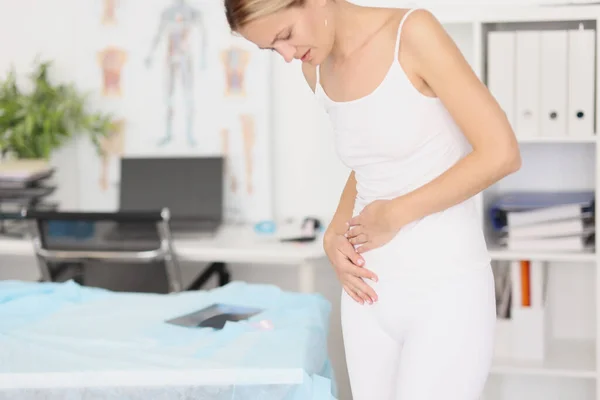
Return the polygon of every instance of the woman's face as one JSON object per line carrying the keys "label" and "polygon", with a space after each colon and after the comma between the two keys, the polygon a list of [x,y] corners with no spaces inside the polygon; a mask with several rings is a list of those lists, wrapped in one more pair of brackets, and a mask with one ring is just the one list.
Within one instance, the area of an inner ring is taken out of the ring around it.
{"label": "woman's face", "polygon": [[253,21],[239,29],[239,33],[248,40],[254,43],[260,48],[278,52],[287,63],[295,59],[318,66],[328,55],[332,46],[333,38],[332,24],[327,23],[327,13],[326,0],[306,0],[305,6],[286,9]]}

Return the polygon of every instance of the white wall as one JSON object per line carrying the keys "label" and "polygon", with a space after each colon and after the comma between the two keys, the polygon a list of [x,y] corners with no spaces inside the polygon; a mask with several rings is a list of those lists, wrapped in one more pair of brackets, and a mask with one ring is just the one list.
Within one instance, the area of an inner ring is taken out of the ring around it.
{"label": "white wall", "polygon": [[276,214],[283,216],[298,216],[313,214],[326,217],[333,213],[349,172],[338,160],[333,147],[333,136],[327,116],[314,99],[314,94],[304,80],[299,63],[286,64],[277,56],[274,60],[273,88],[274,92],[274,153],[275,176]]}

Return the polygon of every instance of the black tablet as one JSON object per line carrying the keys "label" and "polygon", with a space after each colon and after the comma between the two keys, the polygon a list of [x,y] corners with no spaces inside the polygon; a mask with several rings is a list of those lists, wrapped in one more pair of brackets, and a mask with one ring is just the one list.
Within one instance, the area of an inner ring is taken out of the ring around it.
{"label": "black tablet", "polygon": [[213,304],[195,312],[176,317],[166,321],[167,323],[180,326],[189,327],[208,327],[216,329],[222,329],[227,322],[233,322],[246,320],[263,311],[262,309],[248,307],[236,305],[220,304]]}

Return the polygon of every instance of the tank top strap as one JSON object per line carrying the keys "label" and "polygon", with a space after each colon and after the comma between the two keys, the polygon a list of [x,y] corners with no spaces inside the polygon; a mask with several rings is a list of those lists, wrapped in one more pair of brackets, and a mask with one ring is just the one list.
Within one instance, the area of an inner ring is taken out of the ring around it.
{"label": "tank top strap", "polygon": [[413,12],[419,9],[420,8],[412,8],[414,9],[409,9],[401,19],[397,33],[397,35],[395,47],[395,60],[397,60],[399,56],[399,49],[401,36],[402,28],[408,16]]}
{"label": "tank top strap", "polygon": [[316,68],[316,78],[315,89],[320,83],[320,65],[317,65]]}
{"label": "tank top strap", "polygon": [[316,73],[316,79],[314,89],[314,96],[321,102],[323,102],[326,96],[320,84],[320,65],[317,65],[315,69]]}
{"label": "tank top strap", "polygon": [[320,65],[317,65],[315,69],[316,75],[316,79],[314,89],[314,94],[318,100],[323,101],[323,97],[326,96],[321,86],[320,79]]}

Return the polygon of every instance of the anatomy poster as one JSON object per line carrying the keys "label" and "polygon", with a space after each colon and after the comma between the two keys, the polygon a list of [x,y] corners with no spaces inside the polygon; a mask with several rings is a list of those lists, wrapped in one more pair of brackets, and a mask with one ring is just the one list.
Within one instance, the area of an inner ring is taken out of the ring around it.
{"label": "anatomy poster", "polygon": [[122,93],[121,85],[123,68],[127,59],[127,55],[124,49],[112,46],[110,46],[98,52],[98,64],[101,72],[102,86],[102,95],[108,97],[121,97]]}
{"label": "anatomy poster", "polygon": [[117,16],[116,16],[118,4],[120,0],[99,0],[103,2],[103,7],[101,21],[103,25],[113,25],[117,23]]}
{"label": "anatomy poster", "polygon": [[249,51],[239,47],[233,46],[224,50],[223,51],[221,57],[225,74],[226,81],[225,84],[225,94],[227,97],[232,96],[239,96],[243,97],[246,95],[245,84],[245,76],[250,56]]}
{"label": "anatomy poster", "polygon": [[[164,135],[160,138],[158,143],[161,147],[171,143],[175,134],[184,137],[189,147],[194,148],[198,142],[197,132],[198,128],[195,124],[196,105],[195,76],[201,74],[207,75],[207,45],[209,30],[207,25],[205,12],[201,7],[197,7],[184,0],[166,1],[154,18],[155,26],[149,52],[144,63],[151,69],[155,63],[160,70],[164,84],[163,90],[164,106]],[[157,50],[162,44],[163,50],[159,55]],[[176,117],[179,117],[179,124],[176,126]]]}
{"label": "anatomy poster", "polygon": [[221,135],[223,154],[225,158],[225,209],[231,220],[236,221],[245,221],[248,217],[247,213],[254,207],[260,208],[260,204],[255,204],[256,200],[260,201],[260,197],[255,195],[255,185],[261,181],[256,182],[257,177],[254,167],[257,162],[256,129],[253,114],[239,114],[229,126],[221,129]]}
{"label": "anatomy poster", "polygon": [[224,185],[225,216],[228,221],[251,222],[272,218],[270,127],[270,62],[272,55],[231,32],[227,24],[221,2],[210,0],[96,0],[94,8],[81,3],[78,10],[75,64],[77,68],[76,78],[81,87],[90,91],[98,107],[119,117],[121,123],[102,144],[102,156],[91,154],[83,160],[97,179],[85,181],[85,194],[97,206],[102,201],[118,199],[118,182],[113,181],[119,173],[119,161],[122,156],[154,156],[159,157],[224,155],[227,167]]}
{"label": "anatomy poster", "polygon": [[103,138],[100,143],[101,158],[100,181],[100,186],[103,192],[109,189],[110,182],[114,182],[116,177],[110,176],[111,170],[111,164],[120,160],[124,153],[125,146],[124,134],[125,136],[125,121],[122,119],[117,119],[112,125],[111,129],[107,136]]}

